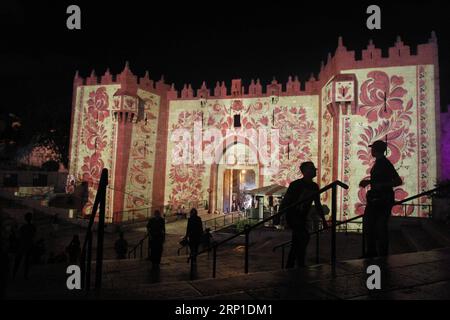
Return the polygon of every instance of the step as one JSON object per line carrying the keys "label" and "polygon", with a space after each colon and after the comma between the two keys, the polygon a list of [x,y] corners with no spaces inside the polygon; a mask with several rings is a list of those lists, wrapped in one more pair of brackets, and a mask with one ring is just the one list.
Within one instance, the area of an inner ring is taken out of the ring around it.
{"label": "step", "polygon": [[[328,265],[322,264],[308,267],[303,269],[283,270],[250,273],[246,275],[239,275],[218,279],[206,279],[159,284],[146,284],[125,290],[119,290],[109,289],[102,292],[102,298],[111,299],[150,299],[154,300],[165,299],[224,299],[228,300],[251,299],[308,299],[380,299],[392,297],[398,297],[402,299],[413,299],[418,295],[423,298],[430,299],[449,299],[450,271],[448,267],[450,260],[450,248],[439,250],[434,250],[423,253],[410,253],[391,256],[372,260],[358,259],[338,262],[335,269]],[[374,293],[368,290],[366,286],[366,266],[375,263],[382,266],[388,276],[382,277],[382,289]],[[438,287],[436,291],[429,289]],[[408,296],[408,292],[414,293]]]}
{"label": "step", "polygon": [[[251,269],[249,274],[225,274],[215,279],[210,277],[193,281],[180,277],[164,282],[151,281],[152,274],[148,275],[150,281],[140,282],[143,273],[133,274],[133,268],[144,270],[149,264],[142,260],[105,262],[105,271],[109,264],[118,264],[131,268],[124,271],[124,277],[115,278],[105,273],[101,298],[108,299],[237,299],[374,299],[413,299],[418,296],[425,299],[450,299],[449,285],[450,281],[450,247],[427,251],[392,255],[385,258],[370,259],[355,259],[338,262],[334,268],[327,264],[313,265],[302,269],[280,270],[261,270]],[[6,298],[35,298],[80,299],[80,294],[71,294],[65,287],[65,278],[64,265],[47,265],[33,267],[30,274],[31,280],[27,282],[19,279],[14,283],[15,287],[10,286]],[[365,284],[367,266],[373,264],[379,265],[385,273],[382,279],[382,290],[375,293],[368,291]],[[176,268],[166,270],[162,268],[160,272],[172,273],[181,270]],[[222,258],[229,258],[226,252]]]}
{"label": "step", "polygon": [[399,230],[390,230],[389,233],[389,253],[392,254],[399,254],[413,252],[417,251],[415,247],[411,245],[410,241],[406,239],[402,230],[398,229]]}
{"label": "step", "polygon": [[423,229],[421,225],[402,225],[401,230],[402,234],[411,246],[417,251],[422,251],[433,250],[431,249],[442,247],[435,238],[430,235],[427,231]]}
{"label": "step", "polygon": [[450,247],[450,225],[435,221],[431,219],[425,219],[427,220],[423,220],[421,224],[422,228],[436,240],[440,246],[446,247]]}

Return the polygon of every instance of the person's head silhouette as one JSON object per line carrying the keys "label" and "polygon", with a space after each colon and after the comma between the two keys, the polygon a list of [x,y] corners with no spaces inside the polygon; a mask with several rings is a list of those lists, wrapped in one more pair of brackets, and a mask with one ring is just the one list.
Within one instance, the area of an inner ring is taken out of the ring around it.
{"label": "person's head silhouette", "polygon": [[198,214],[197,210],[194,208],[192,208],[190,212],[190,216],[193,217],[197,216]]}
{"label": "person's head silhouette", "polygon": [[161,217],[161,212],[159,210],[155,210],[154,212],[154,216],[157,217]]}
{"label": "person's head silhouette", "polygon": [[302,172],[304,179],[308,180],[312,180],[316,175],[317,170],[315,167],[314,163],[310,161],[306,161],[308,162],[303,162],[300,166],[300,171]]}
{"label": "person's head silhouette", "polygon": [[377,140],[372,144],[368,146],[371,148],[371,153],[373,157],[378,158],[383,157],[387,149],[387,143],[381,140]]}

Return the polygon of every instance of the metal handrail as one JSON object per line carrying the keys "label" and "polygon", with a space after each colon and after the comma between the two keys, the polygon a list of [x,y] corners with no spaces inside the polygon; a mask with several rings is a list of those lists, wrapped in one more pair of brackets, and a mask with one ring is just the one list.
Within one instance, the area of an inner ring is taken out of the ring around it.
{"label": "metal handrail", "polygon": [[396,205],[400,205],[406,202],[417,199],[418,198],[422,198],[420,197],[431,195],[435,193],[439,190],[444,189],[449,187],[449,185],[443,185],[445,186],[440,186],[435,188],[418,194],[402,200],[394,202],[394,206]]}
{"label": "metal handrail", "polygon": [[[398,205],[407,206],[426,206],[430,208],[432,206],[428,204],[406,204],[405,202],[411,201],[425,196],[431,195],[439,190],[450,187],[449,185],[440,186],[435,188],[418,194],[402,200],[394,202],[394,206]],[[291,245],[293,241],[289,240],[289,241],[285,242],[274,247],[272,251],[274,252],[280,248],[282,248],[282,268],[284,268],[284,252],[285,248]],[[331,227],[326,227],[328,228],[323,228],[313,232],[309,233],[310,236],[315,235],[317,236],[316,245],[316,262],[318,263],[319,259],[318,254],[319,256],[318,243],[319,245],[318,236],[319,234]],[[336,227],[345,224],[347,224],[355,220],[362,218],[365,215],[359,215],[350,219],[337,223],[336,222]],[[364,244],[365,239],[364,238],[364,232],[361,234],[363,235],[362,244],[363,248],[362,251],[364,256],[365,251]]]}
{"label": "metal handrail", "polygon": [[135,260],[136,258],[136,252],[139,247],[140,251],[140,257],[142,260],[143,256],[143,244],[145,240],[149,237],[149,236],[148,232],[130,251],[129,249],[128,255],[128,259],[131,259],[131,255],[133,254]]}
{"label": "metal handrail", "polygon": [[[269,217],[264,219],[259,222],[248,228],[248,233],[249,232],[254,229],[279,216],[283,215],[286,211],[292,207],[299,205],[312,200],[318,195],[326,191],[327,191],[333,187],[333,185],[338,185],[344,188],[344,189],[348,189],[348,186],[339,181],[336,181],[318,191],[307,198],[302,200],[300,200],[288,207],[287,207],[273,215]],[[228,238],[216,243],[214,246],[217,247],[246,233],[247,231],[244,230]],[[197,256],[207,251],[207,249],[197,252]],[[213,247],[209,248],[213,250]]]}
{"label": "metal handrail", "polygon": [[[163,205],[161,206],[153,207],[136,208],[132,209],[113,212],[113,220],[117,220],[116,217],[120,215],[124,216],[124,214],[128,213],[132,213],[132,219],[128,218],[127,220],[121,220],[121,223],[128,222],[132,221],[130,223],[143,221],[149,218],[151,214],[151,209],[161,209],[161,213],[164,214],[166,213],[166,209],[171,208],[171,205]],[[205,208],[207,203],[207,200],[199,200],[201,201],[196,201],[188,202],[187,207],[192,208],[194,203],[195,204],[200,208]],[[142,210],[147,210],[144,218],[138,219],[134,218],[134,214],[135,212],[144,211]],[[145,201],[147,205],[152,205],[151,201],[145,200],[144,198]],[[110,189],[125,193],[125,192],[111,188],[108,189]],[[140,199],[143,199],[136,196],[132,195],[133,196]],[[182,205],[185,206],[187,205]]]}
{"label": "metal handrail", "polygon": [[[319,263],[319,235],[325,231],[332,228],[333,227],[329,226],[328,227],[317,230],[309,233],[310,236],[316,235],[316,263]],[[292,244],[292,240],[290,240],[285,242],[274,247],[272,250],[274,252],[280,248],[282,249],[282,260],[281,265],[283,270],[284,266],[285,248],[290,246]],[[336,227],[349,223],[358,219],[362,218],[364,215],[359,215],[350,219],[336,223]],[[364,253],[364,247],[363,249],[363,255]]]}
{"label": "metal handrail", "polygon": [[108,171],[105,167],[101,172],[101,176],[96,195],[93,206],[82,249],[80,258],[82,286],[86,291],[90,291],[90,278],[92,258],[92,228],[94,224],[96,214],[99,206],[98,232],[97,237],[97,247],[96,268],[95,289],[97,290],[101,289],[103,258],[104,227],[105,225],[106,197],[106,190],[108,183]]}
{"label": "metal handrail", "polygon": [[[207,223],[213,221],[214,221],[214,225],[209,227],[214,227],[214,231],[218,231],[217,230],[227,226],[226,223],[227,217],[231,217],[231,224],[233,224],[235,220],[235,214],[237,217],[237,221],[240,221],[241,219],[241,213],[238,213],[234,212],[230,214],[225,214],[219,217],[218,217],[203,221],[203,228],[206,229],[207,227]],[[221,227],[217,225],[217,221],[219,221],[219,219],[224,221],[223,226]]]}
{"label": "metal handrail", "polygon": [[338,186],[348,190],[349,186],[338,180],[337,180],[321,189],[304,199],[299,200],[275,214],[251,226],[246,225],[244,230],[219,242],[216,242],[211,246],[189,257],[188,261],[191,261],[191,279],[194,272],[194,262],[199,255],[213,250],[213,279],[216,275],[217,248],[223,244],[228,242],[242,235],[245,235],[245,273],[248,273],[249,261],[249,235],[251,231],[271,220],[286,213],[288,209],[313,200],[322,193],[332,189],[332,248],[331,259],[334,266],[336,257],[335,246],[336,248],[336,224],[337,198],[336,191]]}
{"label": "metal handrail", "polygon": [[[346,224],[353,221],[363,217],[365,215],[359,215],[350,219],[336,223],[336,227],[341,225]],[[329,229],[331,229],[331,226],[328,226],[328,227],[317,230],[309,233],[310,236],[321,233]],[[274,247],[272,251],[274,252],[279,248],[283,246],[289,245],[293,242],[290,240]]]}
{"label": "metal handrail", "polygon": [[[136,253],[139,248],[140,253],[140,257],[142,260],[143,254],[143,245],[145,240],[149,237],[148,232],[133,248],[129,250],[128,255],[128,259],[131,259],[131,256],[133,256],[135,260],[137,255]],[[202,222],[205,223],[207,222],[216,219],[221,218],[223,217],[217,217],[219,218],[215,218],[208,220]],[[180,251],[183,247],[182,247],[178,250]],[[216,228],[215,231],[217,230]],[[179,251],[178,254],[179,256]],[[206,224],[205,225],[206,227]]]}

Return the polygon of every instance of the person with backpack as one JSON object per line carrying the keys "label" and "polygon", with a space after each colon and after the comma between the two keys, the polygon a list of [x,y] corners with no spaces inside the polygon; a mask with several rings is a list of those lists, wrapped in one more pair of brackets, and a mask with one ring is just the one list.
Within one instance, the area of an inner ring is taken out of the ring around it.
{"label": "person with backpack", "polygon": [[[301,163],[300,168],[303,177],[290,183],[280,207],[280,211],[286,210],[286,221],[288,226],[292,231],[292,243],[287,262],[286,268],[294,268],[296,261],[299,267],[304,267],[305,263],[306,251],[310,236],[309,235],[308,216],[312,206],[313,200],[325,228],[328,226],[323,212],[319,194],[312,196],[319,191],[319,186],[312,180],[316,175],[316,169],[313,162],[307,162]],[[297,204],[303,200],[307,200],[302,203]]]}
{"label": "person with backpack", "polygon": [[190,253],[194,263],[196,262],[196,255],[198,251],[198,248],[202,240],[203,232],[203,226],[202,219],[198,215],[196,208],[192,208],[190,212],[190,216],[188,220],[186,232],[185,239],[187,239],[189,244],[190,249]]}

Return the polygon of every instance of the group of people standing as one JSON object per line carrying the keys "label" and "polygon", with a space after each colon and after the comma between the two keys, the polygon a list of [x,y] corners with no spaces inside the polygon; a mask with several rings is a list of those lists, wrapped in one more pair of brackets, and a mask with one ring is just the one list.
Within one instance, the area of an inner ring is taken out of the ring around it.
{"label": "group of people standing", "polygon": [[[387,145],[384,141],[377,141],[371,145],[371,154],[375,158],[375,162],[370,172],[370,179],[361,181],[359,187],[364,188],[371,187],[366,196],[367,202],[363,219],[363,231],[366,236],[366,257],[387,256],[389,246],[388,223],[395,200],[393,188],[402,184],[402,180],[392,164],[385,156]],[[291,183],[281,203],[279,210],[285,212],[287,225],[292,231],[292,244],[287,261],[286,268],[293,268],[296,264],[300,267],[305,266],[306,251],[309,240],[309,230],[307,220],[313,202],[322,221],[323,227],[327,228],[328,224],[320,202],[319,187],[313,180],[317,170],[313,162],[304,162],[299,166],[303,177]],[[15,253],[13,276],[15,276],[24,259],[24,277],[28,278],[30,262],[35,245],[34,240],[37,230],[32,221],[33,214],[28,212],[25,216],[25,223],[19,230],[19,238],[14,249]],[[147,223],[149,258],[154,269],[159,269],[166,235],[165,220],[157,209]],[[202,220],[198,215],[197,209],[193,208],[190,212],[185,235],[180,243],[189,246],[191,255],[194,263],[200,244],[204,243],[206,234],[209,244],[210,236],[207,229],[204,233]],[[79,238],[76,234],[66,249],[71,264],[77,263],[81,253]],[[114,243],[118,259],[125,259],[128,248],[128,244],[121,233],[120,238]]]}
{"label": "group of people standing", "polygon": [[[379,256],[384,256],[388,255],[389,242],[388,223],[395,200],[393,188],[402,185],[402,180],[392,164],[386,157],[387,144],[383,141],[379,140],[370,145],[372,155],[376,160],[370,172],[370,179],[361,181],[358,187],[365,188],[371,186],[366,196],[366,205],[363,220],[363,231],[366,237],[365,250],[367,258]],[[287,261],[286,268],[293,268],[297,262],[298,267],[305,266],[306,251],[309,240],[309,231],[307,220],[313,202],[318,213],[322,220],[324,229],[328,227],[320,200],[319,187],[313,180],[316,175],[316,169],[313,162],[304,162],[299,166],[303,177],[291,183],[280,205],[280,212],[285,211],[286,221],[292,232],[292,244]]]}
{"label": "group of people standing", "polygon": [[[156,210],[152,218],[150,218],[147,224],[148,242],[149,258],[152,263],[152,267],[155,269],[159,269],[160,264],[163,251],[163,248],[166,237],[165,221],[159,210]],[[187,222],[187,226],[185,235],[180,243],[184,245],[188,245],[190,249],[190,253],[195,263],[196,254],[198,253],[198,249],[204,238],[204,233],[202,219],[199,217],[196,209],[192,208]]]}
{"label": "group of people standing", "polygon": [[[50,232],[49,238],[45,239],[42,237],[37,240],[38,228],[33,222],[33,212],[27,212],[24,216],[25,223],[21,225],[18,229],[13,225],[8,240],[7,252],[8,256],[8,261],[12,260],[12,277],[15,278],[22,265],[23,267],[23,274],[25,279],[29,278],[30,265],[47,263],[49,264],[60,263],[78,264],[81,253],[81,247],[78,235],[74,235],[68,246],[64,248],[64,251],[56,255],[54,251],[50,251],[47,255],[46,241],[50,241],[50,237],[55,237],[55,232]],[[55,217],[52,217],[52,227],[55,223]],[[9,258],[11,255],[12,259]]]}

